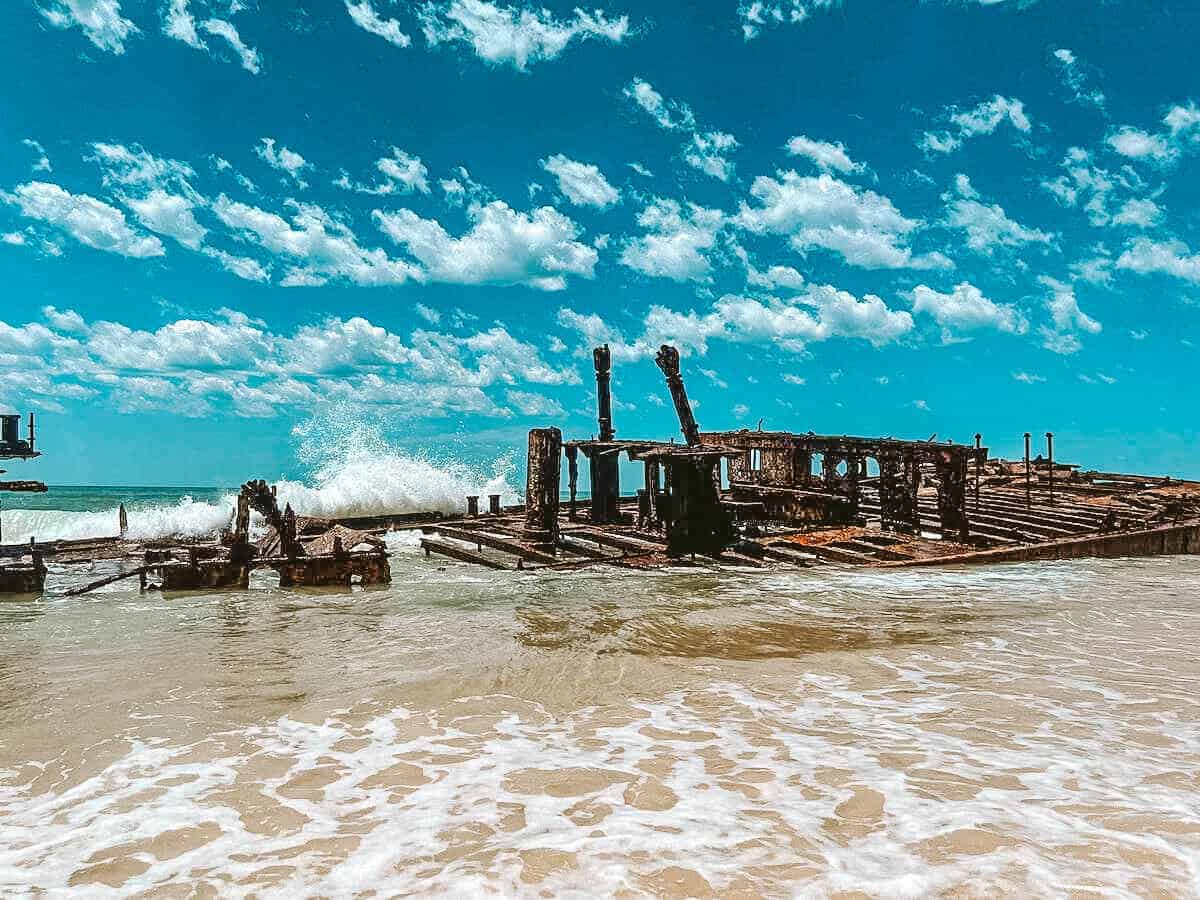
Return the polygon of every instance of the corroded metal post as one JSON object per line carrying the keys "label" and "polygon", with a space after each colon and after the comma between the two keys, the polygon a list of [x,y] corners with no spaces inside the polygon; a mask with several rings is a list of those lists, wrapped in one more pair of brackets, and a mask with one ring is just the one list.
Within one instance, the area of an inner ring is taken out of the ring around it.
{"label": "corroded metal post", "polygon": [[977,513],[980,501],[980,492],[982,472],[982,457],[981,453],[982,447],[982,435],[979,433],[975,433],[975,472],[974,495],[976,509]]}
{"label": "corroded metal post", "polygon": [[300,554],[301,548],[297,539],[297,518],[289,502],[282,515],[282,528],[279,533],[281,554],[289,559],[295,559]]}
{"label": "corroded metal post", "polygon": [[529,431],[528,445],[525,531],[528,538],[537,549],[552,551],[558,539],[558,519],[562,448],[562,436],[559,428],[536,428]]}
{"label": "corroded metal post", "polygon": [[489,494],[489,514],[494,515],[501,515],[501,494]]}
{"label": "corroded metal post", "polygon": [[[594,449],[589,456],[591,499],[591,521],[596,524],[614,522],[619,519],[620,476],[619,447],[613,450]],[[612,424],[610,380],[611,372],[611,356],[608,346],[596,347],[593,353],[596,377],[599,436],[600,442],[611,442],[616,435]]]}
{"label": "corroded metal post", "polygon": [[967,457],[965,452],[954,452],[948,450],[939,452],[936,461],[938,480],[938,498],[939,518],[943,539],[953,536],[964,542],[969,539],[969,523],[966,510]]}
{"label": "corroded metal post", "polygon": [[908,506],[914,533],[920,536],[920,524],[919,493],[921,485],[921,469],[920,460],[911,451],[906,461],[907,481],[909,490],[906,498]]}
{"label": "corroded metal post", "polygon": [[616,435],[612,420],[611,393],[611,353],[607,344],[594,348],[593,353],[597,391],[598,424],[599,428],[598,438],[602,441],[612,441]]}
{"label": "corroded metal post", "polygon": [[863,466],[862,458],[856,454],[849,454],[847,458],[847,473],[845,481],[846,495],[851,503],[852,514],[857,517],[859,513],[861,495],[859,482]]}
{"label": "corroded metal post", "polygon": [[569,492],[569,500],[568,517],[571,522],[576,521],[577,515],[578,458],[578,448],[572,444],[565,449],[568,462]]}
{"label": "corroded metal post", "polygon": [[118,515],[119,537],[123,540],[127,538],[128,532],[128,518],[125,504],[119,504]]}
{"label": "corroded metal post", "polygon": [[1049,502],[1052,506],[1055,502],[1054,493],[1054,477],[1055,473],[1054,466],[1053,433],[1047,431],[1046,435],[1049,469],[1049,481],[1048,485],[1049,491]]}
{"label": "corroded metal post", "polygon": [[733,537],[732,521],[722,506],[713,471],[720,458],[718,454],[706,454],[668,456],[663,460],[671,486],[671,520],[667,530],[668,553],[672,556],[684,556],[690,554],[718,555]]}
{"label": "corroded metal post", "polygon": [[685,440],[688,446],[696,446],[701,443],[699,429],[686,393],[680,371],[680,355],[675,347],[663,344],[656,356],[656,362],[666,377],[667,385],[672,398]]}
{"label": "corroded metal post", "polygon": [[1031,433],[1026,432],[1024,435],[1024,446],[1025,450],[1024,454],[1025,472],[1025,501],[1027,511],[1031,506]]}
{"label": "corroded metal post", "polygon": [[234,544],[241,545],[247,543],[249,539],[250,509],[249,496],[244,492],[240,492],[237,499],[234,526]]}
{"label": "corroded metal post", "polygon": [[479,515],[479,495],[467,495],[467,513],[468,517],[474,518]]}
{"label": "corroded metal post", "polygon": [[659,478],[660,464],[656,461],[649,460],[644,462],[644,482],[649,504],[649,523],[654,524],[658,518],[659,484]]}

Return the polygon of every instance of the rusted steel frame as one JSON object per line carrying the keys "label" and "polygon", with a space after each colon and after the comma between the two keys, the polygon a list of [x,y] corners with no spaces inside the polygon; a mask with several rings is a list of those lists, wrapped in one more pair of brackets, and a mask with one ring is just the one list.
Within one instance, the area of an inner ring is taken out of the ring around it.
{"label": "rusted steel frame", "polygon": [[432,553],[434,553],[461,561],[480,565],[492,569],[509,571],[509,567],[499,562],[482,555],[457,546],[430,538],[421,538],[420,545],[427,557]]}
{"label": "rusted steel frame", "polygon": [[620,447],[614,447],[609,449],[594,451],[589,455],[591,521],[598,524],[605,524],[619,521],[620,475],[619,463]]}
{"label": "rusted steel frame", "polygon": [[[980,526],[993,526],[1004,529],[1010,529],[1015,533],[1022,535],[1022,539],[1041,540],[1048,538],[1068,537],[1095,531],[1099,523],[1083,526],[1064,528],[1054,524],[1040,521],[1035,517],[1024,513],[1016,514],[993,513],[985,506],[984,511],[972,514],[970,518],[970,527],[973,532]],[[922,499],[921,504],[922,510],[938,515],[940,522],[940,506]],[[952,526],[948,528],[941,522],[939,528],[946,535],[955,536],[956,528]]]}
{"label": "rusted steel frame", "polygon": [[704,443],[730,446],[745,449],[752,447],[761,448],[769,447],[803,449],[818,453],[831,452],[845,454],[852,452],[865,456],[874,456],[887,451],[914,452],[930,460],[936,450],[948,448],[964,451],[975,450],[971,445],[947,443],[936,443],[888,438],[841,435],[819,435],[811,433],[763,432],[744,429],[735,431],[704,432],[700,435]]}
{"label": "rusted steel frame", "polygon": [[655,460],[644,460],[644,487],[646,499],[646,506],[643,525],[650,526],[657,524],[658,516],[657,510],[660,490],[659,486],[660,470],[660,463]]}
{"label": "rusted steel frame", "polygon": [[804,545],[804,551],[826,560],[860,565],[872,563],[873,558],[860,552],[827,545],[814,544],[812,545]]}
{"label": "rusted steel frame", "polygon": [[806,557],[797,552],[782,547],[778,544],[774,545],[762,544],[763,557],[799,567],[810,567],[816,558],[812,556]]}
{"label": "rusted steel frame", "polygon": [[884,527],[917,532],[920,520],[916,490],[919,486],[919,468],[911,456],[906,457],[895,448],[888,448],[877,457],[880,468],[879,491],[881,520]]}
{"label": "rusted steel frame", "polygon": [[966,454],[947,448],[940,449],[935,461],[938,479],[938,497],[937,501],[939,520],[943,536],[951,535],[963,542],[968,541],[970,534],[970,527],[966,509],[966,496],[968,472],[968,459]]}
{"label": "rusted steel frame", "polygon": [[732,522],[728,513],[721,505],[721,499],[714,480],[714,470],[722,455],[721,451],[664,458],[664,465],[671,474],[672,521],[667,531],[668,551],[671,555],[680,556],[695,553],[706,555],[717,555],[733,536]]}
{"label": "rusted steel frame", "polygon": [[637,553],[642,554],[660,552],[662,548],[658,544],[642,539],[635,539],[591,528],[572,529],[565,537],[570,538],[581,537],[601,545],[610,546],[631,553]]}
{"label": "rusted steel frame", "polygon": [[422,530],[434,531],[438,535],[467,543],[474,543],[480,550],[484,546],[509,553],[532,562],[551,563],[558,561],[554,555],[480,530],[431,525]]}
{"label": "rusted steel frame", "polygon": [[598,548],[591,547],[568,536],[560,535],[557,546],[562,549],[579,556],[583,556],[595,561],[611,560],[620,558],[621,554],[612,554]]}
{"label": "rusted steel frame", "polygon": [[718,563],[734,564],[747,567],[760,569],[767,568],[767,564],[762,560],[743,553],[726,549],[712,556]]}
{"label": "rusted steel frame", "polygon": [[904,567],[1013,562],[1070,558],[1172,555],[1194,555],[1200,552],[1200,521],[1189,522],[1133,531],[1089,535],[1015,547],[1004,547],[947,556],[880,564],[886,567]]}
{"label": "rusted steel frame", "polygon": [[127,572],[119,573],[96,580],[85,585],[74,588],[64,592],[64,596],[72,597],[84,595],[105,586],[133,577],[140,577],[157,566],[142,566]]}

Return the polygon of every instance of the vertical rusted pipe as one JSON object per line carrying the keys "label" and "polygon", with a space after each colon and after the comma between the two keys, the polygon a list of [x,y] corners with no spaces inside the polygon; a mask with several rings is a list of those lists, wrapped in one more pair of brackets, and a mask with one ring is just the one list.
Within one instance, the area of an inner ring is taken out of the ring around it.
{"label": "vertical rusted pipe", "polygon": [[479,495],[467,495],[467,515],[473,518],[479,515]]}
{"label": "vertical rusted pipe", "polygon": [[1031,508],[1031,433],[1025,432],[1024,437],[1025,487],[1025,497],[1027,510]]}
{"label": "vertical rusted pipe", "polygon": [[1049,481],[1048,485],[1049,491],[1049,502],[1052,506],[1055,502],[1054,493],[1054,464],[1053,441],[1053,433],[1047,431],[1046,435],[1047,441],[1047,448],[1049,463]]}
{"label": "vertical rusted pipe", "polygon": [[605,344],[594,349],[593,353],[597,391],[598,422],[599,430],[598,436],[600,441],[612,441],[616,435],[612,420],[611,393],[611,354],[609,346]]}
{"label": "vertical rusted pipe", "polygon": [[667,385],[672,398],[685,440],[688,446],[696,446],[701,443],[699,429],[685,389],[680,371],[680,354],[675,347],[663,344],[656,357],[656,362],[666,377]]}
{"label": "vertical rusted pipe", "polygon": [[492,515],[500,515],[501,511],[501,494],[489,494],[489,513]]}

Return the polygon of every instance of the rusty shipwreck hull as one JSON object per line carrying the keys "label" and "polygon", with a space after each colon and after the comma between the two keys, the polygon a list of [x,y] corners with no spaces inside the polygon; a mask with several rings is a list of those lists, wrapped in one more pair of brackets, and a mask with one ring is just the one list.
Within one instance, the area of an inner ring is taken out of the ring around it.
{"label": "rusty shipwreck hull", "polygon": [[[611,354],[606,346],[595,349],[597,433],[590,438],[563,440],[559,428],[535,428],[529,435],[526,507],[480,513],[475,502],[464,519],[423,525],[425,552],[496,569],[559,569],[601,564],[639,567],[716,563],[763,567],[835,564],[885,566],[938,565],[1071,558],[1081,556],[1135,556],[1200,552],[1200,484],[1146,476],[1086,471],[1054,460],[1053,434],[1046,433],[1046,455],[1032,456],[1031,435],[1025,434],[1026,458],[1018,461],[991,459],[978,433],[971,444],[764,430],[702,431],[688,399],[677,350],[664,344],[656,358],[680,424],[682,442],[618,438],[612,417]],[[634,494],[621,491],[621,456],[643,468]],[[580,498],[580,456],[588,462],[587,499]]]}

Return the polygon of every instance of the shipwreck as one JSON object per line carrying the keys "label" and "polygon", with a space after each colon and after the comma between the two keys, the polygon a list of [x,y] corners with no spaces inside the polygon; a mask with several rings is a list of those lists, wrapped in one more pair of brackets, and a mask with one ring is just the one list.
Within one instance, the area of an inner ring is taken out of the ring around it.
{"label": "shipwreck", "polygon": [[[1053,433],[1046,433],[1046,454],[1032,457],[1032,434],[1025,434],[1024,460],[991,459],[979,433],[971,443],[756,430],[702,432],[688,399],[677,349],[664,344],[655,358],[679,420],[682,442],[617,438],[612,415],[611,354],[607,345],[595,348],[597,432],[588,439],[564,440],[560,428],[538,428],[529,432],[526,501],[524,507],[425,525],[424,551],[493,568],[577,567],[599,563],[638,567],[687,563],[801,567],[822,563],[880,566],[908,566],[1200,552],[1200,482],[1092,471],[1054,460]],[[621,456],[642,468],[634,493],[621,490]],[[588,500],[579,498],[579,456],[588,463]]]}
{"label": "shipwreck", "polygon": [[[607,345],[594,348],[597,432],[585,438],[565,439],[559,427],[536,427],[529,432],[525,502],[504,508],[499,495],[465,497],[465,512],[449,515],[435,511],[337,519],[300,517],[265,480],[248,480],[241,488],[227,528],[207,539],[131,538],[123,505],[116,536],[0,546],[0,594],[39,594],[45,589],[48,559],[65,573],[106,560],[111,572],[62,593],[81,595],[124,579],[137,579],[141,589],[169,592],[246,589],[255,570],[274,570],[282,587],[347,587],[390,583],[391,569],[384,533],[419,529],[421,548],[434,565],[446,558],[495,570],[551,571],[603,566],[639,569],[692,566],[799,569],[816,565],[896,567],[1200,553],[1200,482],[1089,470],[1054,459],[1054,434],[1045,433],[1045,452],[1033,457],[1033,435],[1025,433],[1023,460],[994,459],[978,433],[970,443],[762,430],[702,431],[688,398],[678,349],[664,344],[655,357],[680,425],[680,440],[618,438],[613,418],[612,357]],[[0,459],[36,459],[33,416],[22,439],[19,416],[0,416]],[[0,491],[45,491],[41,482],[0,482]],[[622,489],[622,461],[638,475],[633,490]],[[587,468],[587,490],[580,490],[581,457]]]}

